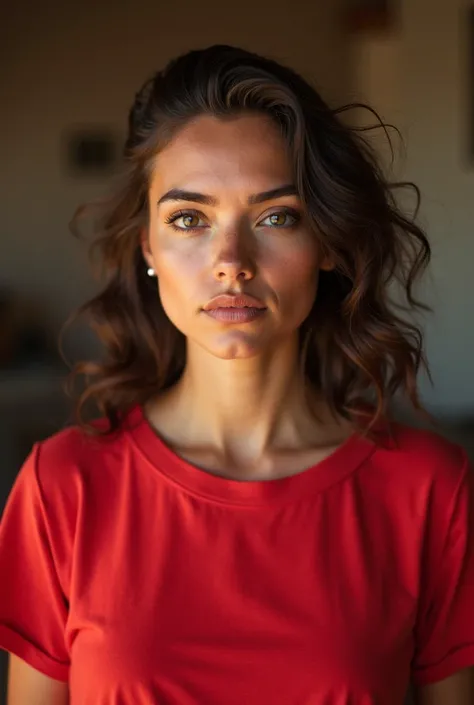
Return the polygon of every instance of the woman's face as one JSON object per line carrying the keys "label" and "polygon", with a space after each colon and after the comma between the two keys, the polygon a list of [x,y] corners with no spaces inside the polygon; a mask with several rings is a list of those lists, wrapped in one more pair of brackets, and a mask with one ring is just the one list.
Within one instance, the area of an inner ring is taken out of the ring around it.
{"label": "woman's face", "polygon": [[[319,269],[329,267],[320,258],[316,241],[294,188],[291,165],[286,145],[276,126],[266,116],[244,115],[229,121],[203,115],[186,125],[156,157],[149,194],[149,231],[141,242],[147,263],[156,271],[161,302],[170,320],[188,338],[188,345],[197,344],[219,358],[245,358],[273,350],[280,343],[297,334],[297,330],[309,313],[316,295]],[[212,300],[221,295],[230,295],[230,299],[221,302]],[[254,297],[255,301],[238,300],[243,295]]]}

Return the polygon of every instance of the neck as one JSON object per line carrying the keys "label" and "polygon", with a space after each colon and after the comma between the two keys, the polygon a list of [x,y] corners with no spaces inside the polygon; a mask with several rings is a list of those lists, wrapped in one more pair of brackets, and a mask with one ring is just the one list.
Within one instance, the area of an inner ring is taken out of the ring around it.
{"label": "neck", "polygon": [[284,411],[285,405],[300,406],[303,395],[303,385],[298,376],[296,343],[292,341],[276,351],[250,359],[236,360],[223,360],[212,358],[201,349],[190,351],[187,368],[183,377],[183,387],[193,399],[210,428],[214,429],[217,441],[219,437],[259,435],[264,443],[270,440]]}
{"label": "neck", "polygon": [[212,447],[226,455],[238,455],[256,459],[274,448],[297,448],[306,443],[309,437],[316,443],[324,438],[322,423],[320,438],[315,425],[315,412],[327,422],[328,414],[323,404],[309,398],[308,386],[300,372],[298,342],[296,338],[287,340],[273,351],[248,359],[224,360],[214,357],[198,346],[188,344],[186,368],[179,382],[163,396],[149,412],[157,427],[178,444]]}

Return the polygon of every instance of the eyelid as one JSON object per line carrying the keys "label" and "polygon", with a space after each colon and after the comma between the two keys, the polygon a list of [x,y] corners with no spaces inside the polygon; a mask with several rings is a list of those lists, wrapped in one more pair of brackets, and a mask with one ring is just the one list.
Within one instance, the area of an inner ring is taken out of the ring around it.
{"label": "eyelid", "polygon": [[201,217],[205,217],[205,215],[200,211],[196,209],[190,208],[179,208],[178,210],[174,211],[167,216],[166,220],[177,217],[180,217],[188,215],[197,215]]}
{"label": "eyelid", "polygon": [[285,205],[276,205],[268,207],[264,213],[264,217],[269,214],[277,213],[280,212],[284,212],[296,215],[300,215],[300,212],[297,207]]}
{"label": "eyelid", "polygon": [[180,218],[188,216],[196,216],[203,220],[207,220],[205,215],[200,210],[194,209],[184,208],[186,209],[180,209],[169,214],[165,219],[165,224],[171,224]]}

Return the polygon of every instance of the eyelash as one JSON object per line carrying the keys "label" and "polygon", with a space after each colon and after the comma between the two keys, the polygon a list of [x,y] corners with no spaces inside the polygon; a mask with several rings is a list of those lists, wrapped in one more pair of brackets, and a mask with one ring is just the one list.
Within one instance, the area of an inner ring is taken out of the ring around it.
{"label": "eyelash", "polygon": [[[172,226],[175,231],[182,232],[196,232],[202,230],[204,226],[200,226],[185,228],[179,227],[173,224],[179,219],[188,216],[197,216],[200,218],[204,218],[203,214],[196,210],[181,210],[173,214],[172,214],[165,219],[165,223]],[[266,220],[272,216],[283,213],[293,218],[294,222],[289,225],[277,226],[273,225],[265,226],[270,228],[283,230],[295,227],[301,221],[301,215],[296,211],[286,206],[266,215],[262,220]]]}

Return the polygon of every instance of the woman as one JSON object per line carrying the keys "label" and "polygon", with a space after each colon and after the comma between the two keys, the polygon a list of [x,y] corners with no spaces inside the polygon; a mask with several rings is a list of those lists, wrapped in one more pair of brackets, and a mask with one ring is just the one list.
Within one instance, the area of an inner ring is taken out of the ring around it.
{"label": "woman", "polygon": [[[108,276],[104,290],[85,307],[104,345],[104,360],[78,368],[88,382],[78,402],[78,423],[35,446],[20,473],[8,502],[1,531],[0,643],[12,654],[9,683],[10,704],[145,705],[401,705],[411,679],[423,705],[473,705],[474,569],[471,484],[464,451],[434,435],[388,422],[388,402],[399,389],[418,407],[415,378],[423,359],[420,332],[390,305],[389,286],[397,280],[411,308],[416,306],[411,287],[429,258],[429,246],[422,231],[399,208],[367,148],[300,76],[275,63],[234,47],[216,46],[180,57],[141,88],[130,115],[124,185],[104,207],[97,242]],[[93,401],[103,417],[87,424],[81,412]]]}

